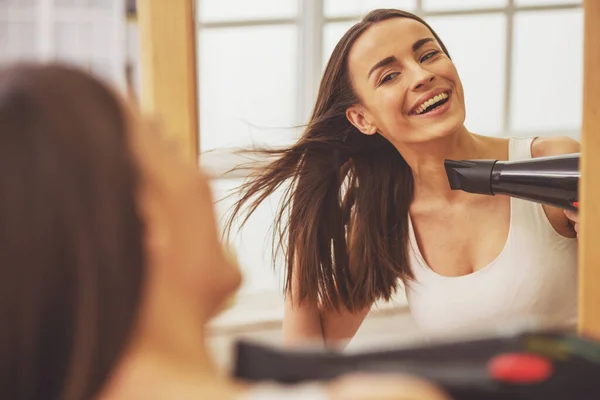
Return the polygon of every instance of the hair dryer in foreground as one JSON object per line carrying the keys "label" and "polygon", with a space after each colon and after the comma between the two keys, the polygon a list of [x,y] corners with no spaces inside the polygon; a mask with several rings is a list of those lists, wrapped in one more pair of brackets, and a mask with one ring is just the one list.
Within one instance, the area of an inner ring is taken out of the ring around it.
{"label": "hair dryer in foreground", "polygon": [[266,382],[273,381],[284,384],[290,384],[314,381],[328,381],[340,376],[353,373],[407,374],[422,377],[438,385],[455,400],[588,400],[600,398],[600,343],[570,333],[557,331],[524,331],[519,333],[491,335],[462,340],[451,340],[420,345],[347,353],[332,351],[284,350],[265,345],[243,341],[237,343],[234,374],[237,378],[251,382]]}
{"label": "hair dryer in foreground", "polygon": [[576,211],[578,206],[578,184],[580,176],[579,165],[580,152],[566,155],[536,158],[518,161],[480,160],[445,160],[445,167],[451,189],[473,193],[489,195],[502,194],[564,209]]}

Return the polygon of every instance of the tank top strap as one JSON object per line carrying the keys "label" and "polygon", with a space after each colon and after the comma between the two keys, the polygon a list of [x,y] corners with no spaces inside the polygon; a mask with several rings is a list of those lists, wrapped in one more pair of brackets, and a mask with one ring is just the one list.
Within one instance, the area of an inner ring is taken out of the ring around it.
{"label": "tank top strap", "polygon": [[[516,198],[511,198],[511,233],[512,239],[519,240],[524,240],[527,238],[519,236],[523,231],[529,235],[534,232],[539,235],[546,235],[553,243],[562,242],[571,240],[559,235],[549,221],[542,205],[538,203]],[[519,161],[532,159],[531,148],[532,144],[536,137],[509,138],[509,161]]]}
{"label": "tank top strap", "polygon": [[510,137],[509,140],[509,146],[508,157],[509,161],[517,161],[530,159],[532,158],[531,149],[532,144],[536,137]]}

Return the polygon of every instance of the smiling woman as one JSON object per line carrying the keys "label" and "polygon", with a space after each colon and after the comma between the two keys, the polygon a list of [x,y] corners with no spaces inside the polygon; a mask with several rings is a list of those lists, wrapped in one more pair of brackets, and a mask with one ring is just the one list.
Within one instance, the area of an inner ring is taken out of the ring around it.
{"label": "smiling woman", "polygon": [[268,153],[280,155],[273,163],[262,169],[244,186],[231,221],[247,207],[251,211],[285,182],[292,186],[284,196],[276,223],[289,219],[289,225],[280,226],[280,243],[286,251],[286,308],[283,331],[287,344],[320,338],[329,343],[352,338],[375,300],[388,300],[403,283],[414,318],[428,335],[445,334],[473,325],[484,326],[532,317],[543,321],[573,327],[576,315],[576,279],[577,243],[573,229],[563,211],[500,196],[488,197],[450,191],[443,164],[444,159],[483,158],[513,160],[578,151],[578,143],[566,138],[536,139],[497,138],[478,135],[465,128],[465,95],[459,74],[442,40],[425,21],[415,15],[394,9],[374,10],[347,31],[336,46],[324,72],[314,110],[303,136],[292,147]]}

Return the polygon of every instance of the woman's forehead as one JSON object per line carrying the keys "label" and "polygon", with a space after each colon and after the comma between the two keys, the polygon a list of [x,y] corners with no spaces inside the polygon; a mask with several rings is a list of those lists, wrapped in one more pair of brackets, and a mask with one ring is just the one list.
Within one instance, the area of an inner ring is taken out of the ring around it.
{"label": "woman's forehead", "polygon": [[422,23],[413,19],[407,18],[394,18],[379,22],[368,28],[355,42],[349,54],[349,62],[353,69],[357,70],[368,69],[374,60],[378,61],[380,59],[403,52],[412,52],[412,47],[414,43],[421,39],[434,36],[430,30]]}

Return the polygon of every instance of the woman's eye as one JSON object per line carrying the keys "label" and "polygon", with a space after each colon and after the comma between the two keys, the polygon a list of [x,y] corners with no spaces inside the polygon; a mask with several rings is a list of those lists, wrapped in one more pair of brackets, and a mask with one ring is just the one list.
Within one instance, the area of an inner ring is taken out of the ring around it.
{"label": "woman's eye", "polygon": [[434,50],[422,56],[421,61],[422,62],[426,61],[430,59],[441,52],[437,51],[439,50]]}
{"label": "woman's eye", "polygon": [[381,80],[380,84],[383,84],[392,80],[397,77],[400,73],[398,72],[391,72],[393,73],[386,74]]}

